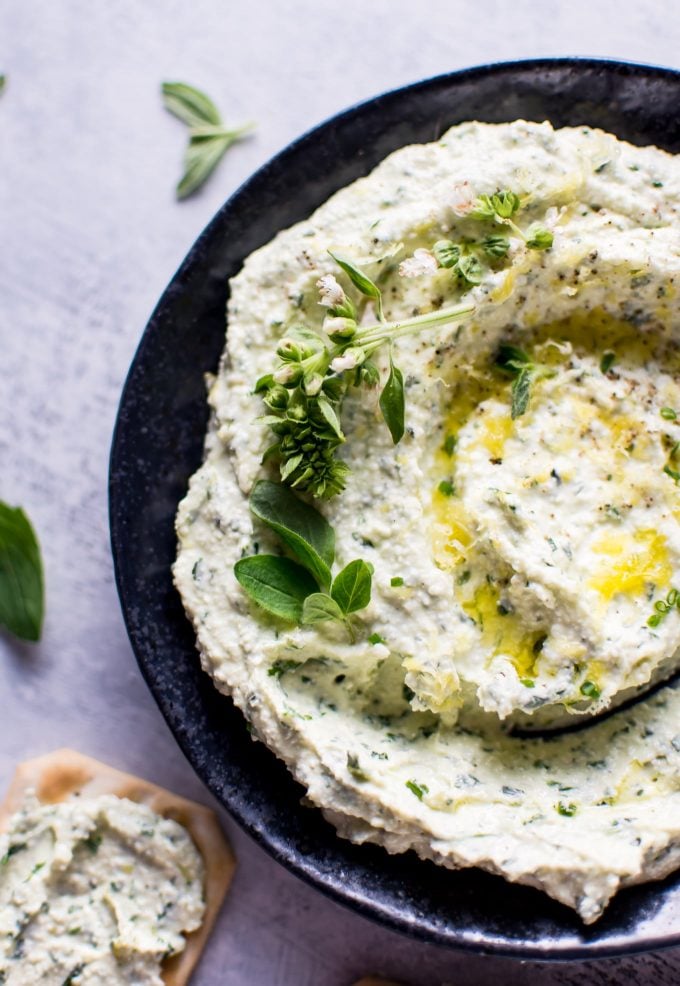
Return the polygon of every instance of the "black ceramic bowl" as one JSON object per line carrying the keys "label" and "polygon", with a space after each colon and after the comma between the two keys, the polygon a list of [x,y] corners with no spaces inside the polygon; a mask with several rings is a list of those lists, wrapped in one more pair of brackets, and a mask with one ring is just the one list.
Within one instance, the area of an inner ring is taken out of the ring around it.
{"label": "black ceramic bowl", "polygon": [[251,741],[241,714],[200,669],[192,631],[171,581],[170,567],[175,553],[174,514],[189,477],[200,463],[207,417],[203,373],[216,367],[223,342],[228,281],[251,251],[270,240],[276,232],[307,216],[333,192],[366,173],[390,152],[408,143],[431,141],[456,122],[473,119],[497,122],[522,118],[562,125],[586,124],[603,128],[638,145],[651,143],[680,152],[680,74],[669,70],[609,61],[563,59],[491,65],[446,75],[371,99],[323,124],[288,147],[248,180],[214,217],[167,288],[144,333],[124,389],[113,442],[110,475],[110,522],[117,583],[129,636],[145,678],[179,744],[202,779],[245,829],[278,860],[322,891],[366,915],[421,939],[470,949],[526,956],[582,957],[656,948],[680,943],[680,875],[619,893],[601,921],[586,929],[572,912],[532,889],[512,885],[478,870],[452,872],[420,860],[412,853],[392,857],[378,847],[357,847],[337,837],[318,811],[301,806],[302,790],[270,751]]}

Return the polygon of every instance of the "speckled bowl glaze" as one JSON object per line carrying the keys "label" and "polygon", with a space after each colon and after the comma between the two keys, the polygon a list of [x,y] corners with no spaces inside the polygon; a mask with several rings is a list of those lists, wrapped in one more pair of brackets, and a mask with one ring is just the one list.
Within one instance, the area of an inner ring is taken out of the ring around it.
{"label": "speckled bowl glaze", "polygon": [[672,152],[680,152],[680,72],[612,61],[559,59],[490,65],[449,74],[373,98],[324,123],[289,146],[249,179],[218,212],[173,278],[146,327],[123,392],[113,443],[110,470],[110,525],[117,582],[128,633],[143,674],[178,743],[201,778],[241,825],[282,864],[336,900],[417,938],[457,947],[529,957],[579,958],[658,948],[680,943],[680,875],[620,892],[597,924],[586,929],[572,912],[539,892],[475,870],[453,872],[419,860],[413,853],[392,857],[378,847],[354,845],[337,837],[318,811],[301,805],[302,790],[270,751],[250,739],[243,716],[200,669],[192,632],[169,572],[175,553],[174,515],[190,476],[200,464],[207,419],[203,373],[216,368],[224,339],[224,314],[229,278],[239,270],[245,257],[286,227],[306,217],[336,190],[365,174],[390,152],[408,143],[430,141],[459,121],[549,120],[556,126],[585,124],[603,128],[635,144],[654,143]]}

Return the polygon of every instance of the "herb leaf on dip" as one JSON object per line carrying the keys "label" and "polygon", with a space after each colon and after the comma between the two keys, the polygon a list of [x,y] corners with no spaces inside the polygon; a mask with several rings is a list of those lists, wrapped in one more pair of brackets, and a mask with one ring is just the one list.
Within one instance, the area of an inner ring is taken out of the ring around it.
{"label": "herb leaf on dip", "polygon": [[332,528],[320,513],[302,502],[286,486],[263,479],[254,486],[250,499],[250,509],[252,513],[278,534],[320,585],[327,588],[331,582],[331,569],[335,554],[335,534]]}
{"label": "herb leaf on dip", "polygon": [[270,614],[291,622],[298,623],[302,617],[305,598],[317,590],[317,585],[305,568],[290,559],[273,555],[253,555],[239,560],[234,567],[234,573],[237,579],[250,598]]}
{"label": "herb leaf on dip", "polygon": [[240,559],[234,566],[235,577],[250,598],[264,610],[290,622],[307,625],[333,620],[345,624],[352,640],[356,638],[349,615],[369,605],[371,595],[372,567],[360,558],[351,562],[333,580],[331,573],[335,552],[335,532],[319,512],[301,500],[289,489],[281,484],[263,480],[256,483],[250,498],[250,511],[280,537],[298,561],[274,555],[258,554]]}

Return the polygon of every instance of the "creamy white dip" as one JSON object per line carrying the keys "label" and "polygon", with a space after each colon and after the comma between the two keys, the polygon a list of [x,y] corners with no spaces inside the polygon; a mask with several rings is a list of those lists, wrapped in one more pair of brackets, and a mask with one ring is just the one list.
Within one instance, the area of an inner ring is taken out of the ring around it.
{"label": "creamy white dip", "polygon": [[[546,891],[593,922],[620,886],[662,875],[676,866],[680,836],[680,694],[672,686],[577,733],[549,739],[511,736],[507,724],[558,724],[602,710],[669,674],[678,665],[680,614],[674,609],[650,627],[655,605],[680,585],[680,499],[673,466],[680,429],[665,409],[680,409],[678,318],[680,164],[656,148],[635,148],[599,131],[518,122],[506,125],[462,124],[431,145],[406,147],[387,158],[372,174],[336,194],[312,216],[252,255],[231,284],[227,350],[208,394],[213,411],[204,463],[179,509],[176,581],[195,627],[203,666],[244,711],[256,734],[282,758],[343,835],[398,851],[410,849],[447,866],[479,866]],[[318,505],[336,531],[338,564],[360,557],[373,564],[373,595],[353,644],[340,626],[295,627],[265,615],[248,600],[232,574],[235,561],[256,551],[280,553],[281,544],[252,519],[247,494],[266,471],[260,460],[271,439],[253,383],[272,369],[277,340],[296,320],[318,329],[324,319],[316,283],[321,275],[338,272],[327,250],[349,256],[380,281],[388,320],[455,304],[462,290],[448,270],[401,277],[397,264],[440,239],[465,235],[460,193],[491,194],[504,187],[528,196],[527,217],[553,227],[553,249],[537,254],[513,239],[509,257],[464,296],[478,306],[472,318],[397,341],[394,356],[405,371],[407,433],[396,447],[378,414],[377,395],[351,391],[343,407],[344,457],[351,469],[345,493]],[[521,347],[550,371],[534,384],[528,412],[512,419],[510,381],[493,366],[501,342]]]}
{"label": "creamy white dip", "polygon": [[93,799],[72,799],[53,805],[42,805],[34,798],[9,820],[7,831],[0,836],[0,981],[11,986],[85,984],[141,984],[162,986],[161,965],[165,958],[184,950],[185,934],[200,927],[205,907],[203,899],[203,862],[187,831],[175,821],[163,818],[145,805],[106,794]]}

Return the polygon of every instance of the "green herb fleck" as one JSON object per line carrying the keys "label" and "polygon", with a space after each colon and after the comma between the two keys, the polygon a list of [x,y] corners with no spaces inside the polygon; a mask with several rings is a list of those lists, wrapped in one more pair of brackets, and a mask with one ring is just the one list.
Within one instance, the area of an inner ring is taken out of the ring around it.
{"label": "green herb fleck", "polygon": [[559,803],[555,806],[558,813],[563,816],[567,817],[571,817],[575,815],[577,811],[577,805],[573,803],[566,804],[562,802],[557,802]]}
{"label": "green herb fleck", "polygon": [[535,681],[530,678],[521,678],[520,683],[524,686],[528,688],[535,688]]}
{"label": "green herb fleck", "polygon": [[667,420],[676,420],[678,416],[677,412],[673,408],[669,407],[662,407],[660,412],[661,417]]}
{"label": "green herb fleck", "polygon": [[84,964],[79,964],[75,966],[64,980],[61,986],[74,986],[76,979],[80,977],[85,968]]}
{"label": "green herb fleck", "polygon": [[27,843],[22,842],[11,845],[0,860],[0,866],[5,866],[13,855],[27,848]]}
{"label": "green herb fleck", "polygon": [[360,767],[358,757],[347,753],[347,767],[348,771],[354,779],[361,783],[367,782],[370,780],[370,776]]}
{"label": "green herb fleck", "polygon": [[282,674],[295,669],[300,666],[301,662],[288,659],[279,659],[272,664],[268,670],[268,675],[271,676],[280,678]]}
{"label": "green herb fleck", "polygon": [[404,785],[420,800],[423,800],[423,795],[429,792],[429,788],[424,784],[420,784],[413,780],[407,780]]}
{"label": "green herb fleck", "polygon": [[593,700],[597,700],[600,696],[601,693],[599,687],[594,683],[590,681],[584,681],[580,687],[581,694]]}
{"label": "green herb fleck", "polygon": [[232,129],[225,127],[216,106],[208,96],[193,87],[181,82],[163,82],[162,95],[165,108],[189,126],[189,140],[184,159],[184,173],[177,186],[176,193],[178,199],[184,199],[199,189],[215,169],[229,147],[253,129],[253,123]]}
{"label": "green herb fleck", "polygon": [[449,497],[453,496],[455,492],[455,488],[453,483],[449,480],[442,480],[438,485],[438,491],[443,495]]}
{"label": "green herb fleck", "polygon": [[449,456],[452,456],[455,450],[457,442],[457,439],[455,435],[450,434],[446,436],[446,437],[442,447],[443,451]]}
{"label": "green herb fleck", "polygon": [[84,844],[92,854],[96,854],[100,848],[103,838],[101,834],[97,832],[94,832],[82,841]]}
{"label": "green herb fleck", "polygon": [[614,364],[616,360],[616,356],[615,352],[611,350],[608,350],[604,352],[600,362],[600,370],[603,374],[607,374]]}
{"label": "green herb fleck", "polygon": [[391,587],[401,587],[404,585],[404,581],[403,577],[399,576],[391,577],[390,583]]}
{"label": "green herb fleck", "polygon": [[668,464],[663,468],[663,472],[673,479],[676,483],[680,483],[680,472],[671,468]]}
{"label": "green herb fleck", "polygon": [[368,641],[371,645],[384,644],[387,642],[385,640],[379,633],[375,632],[368,637]]}

